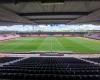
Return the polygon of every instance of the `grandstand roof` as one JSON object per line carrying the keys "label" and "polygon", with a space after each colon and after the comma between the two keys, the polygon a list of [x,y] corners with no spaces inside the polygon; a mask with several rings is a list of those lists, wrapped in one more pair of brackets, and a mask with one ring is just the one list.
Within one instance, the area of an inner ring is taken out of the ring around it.
{"label": "grandstand roof", "polygon": [[0,24],[3,25],[4,25],[6,21],[7,24],[5,25],[10,24],[13,22],[15,24],[22,23],[27,24],[25,23],[32,24],[42,24],[46,23],[44,24],[53,23],[66,23],[64,24],[71,23],[71,24],[78,23],[96,23],[96,24],[100,23],[99,19],[100,17],[100,0],[0,0]]}

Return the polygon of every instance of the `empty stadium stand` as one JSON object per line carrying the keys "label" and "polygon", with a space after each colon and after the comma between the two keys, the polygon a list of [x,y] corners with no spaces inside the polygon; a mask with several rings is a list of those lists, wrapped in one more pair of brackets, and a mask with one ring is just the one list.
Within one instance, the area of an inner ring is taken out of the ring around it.
{"label": "empty stadium stand", "polygon": [[96,58],[85,58],[85,59],[96,62],[100,63],[100,57]]}
{"label": "empty stadium stand", "polygon": [[8,62],[14,60],[18,59],[18,57],[3,57],[1,58],[0,59],[0,63]]}
{"label": "empty stadium stand", "polygon": [[10,39],[14,39],[20,37],[19,35],[15,34],[14,35],[10,34],[0,34],[0,41],[9,40]]}
{"label": "empty stadium stand", "polygon": [[85,37],[93,39],[100,40],[100,33],[89,33],[85,35]]}
{"label": "empty stadium stand", "polygon": [[[23,60],[21,60],[17,62],[13,63],[9,65],[5,65],[2,67],[0,67],[0,80],[100,80],[100,66],[96,65],[80,60],[76,58],[70,57],[64,57],[66,58],[62,57],[31,57],[27,58]],[[9,59],[12,59],[12,57],[10,58],[9,56]]]}

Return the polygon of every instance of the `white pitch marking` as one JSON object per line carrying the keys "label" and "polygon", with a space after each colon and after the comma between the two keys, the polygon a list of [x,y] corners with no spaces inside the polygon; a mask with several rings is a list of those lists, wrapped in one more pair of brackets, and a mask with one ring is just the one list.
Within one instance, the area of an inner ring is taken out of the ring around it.
{"label": "white pitch marking", "polygon": [[93,64],[100,66],[100,63],[89,60],[84,59],[75,57],[76,58],[83,61]]}
{"label": "white pitch marking", "polygon": [[18,62],[29,58],[31,57],[25,57],[20,59],[19,59],[7,62],[3,63],[0,64],[0,67],[3,67],[5,65],[9,65],[13,63]]}

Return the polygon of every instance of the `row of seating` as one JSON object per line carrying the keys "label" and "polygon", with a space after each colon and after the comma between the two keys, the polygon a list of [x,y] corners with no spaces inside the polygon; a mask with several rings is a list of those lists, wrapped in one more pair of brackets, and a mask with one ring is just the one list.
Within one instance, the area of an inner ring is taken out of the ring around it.
{"label": "row of seating", "polygon": [[57,74],[70,75],[100,75],[100,70],[31,70],[17,69],[0,69],[0,73],[10,73],[8,72],[13,73],[17,73],[24,74],[22,73],[33,74]]}
{"label": "row of seating", "polygon": [[65,75],[51,74],[24,74],[20,73],[22,74],[16,73],[2,73],[4,74],[0,74],[0,80],[6,78],[4,79],[13,80],[100,80],[100,75]]}
{"label": "row of seating", "polygon": [[2,67],[0,67],[0,80],[4,80],[2,79],[9,80],[58,80],[56,79],[63,80],[100,80],[100,66],[95,65],[78,59],[71,57],[66,58],[60,57],[31,57],[26,59],[25,59],[15,63],[9,65],[5,65]]}
{"label": "row of seating", "polygon": [[28,67],[24,66],[26,67],[22,66],[18,66],[6,65],[8,66],[0,67],[0,69],[18,69],[31,70],[100,70],[100,67],[87,67],[73,68],[71,67],[67,68],[67,65],[65,68],[61,67],[60,68],[58,67]]}
{"label": "row of seating", "polygon": [[89,60],[100,63],[100,57],[96,58],[84,58],[88,60]]}
{"label": "row of seating", "polygon": [[0,59],[0,63],[3,63],[8,62],[14,60],[21,58],[19,57],[1,57]]}

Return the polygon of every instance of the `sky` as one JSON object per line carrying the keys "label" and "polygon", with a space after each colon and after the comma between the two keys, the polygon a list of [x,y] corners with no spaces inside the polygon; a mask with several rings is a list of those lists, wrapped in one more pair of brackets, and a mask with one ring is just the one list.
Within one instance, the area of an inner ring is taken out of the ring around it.
{"label": "sky", "polygon": [[5,26],[0,26],[0,31],[18,31],[25,32],[29,32],[36,31],[34,32],[39,31],[79,31],[92,30],[100,30],[100,25],[87,24],[81,25],[64,25],[66,24],[55,25],[51,24],[53,25],[19,25]]}

